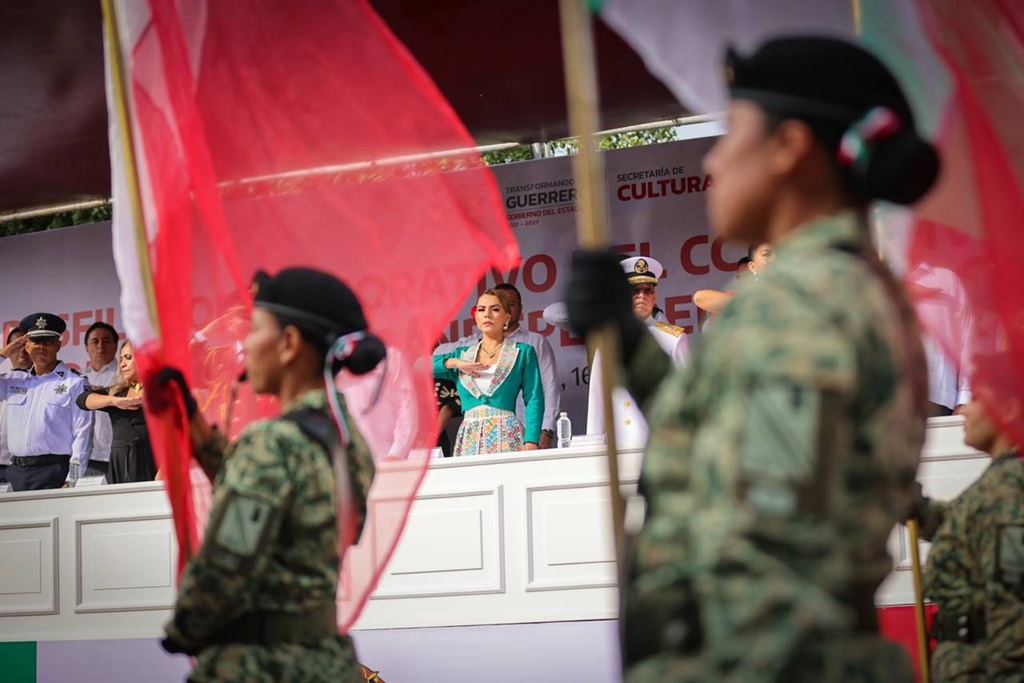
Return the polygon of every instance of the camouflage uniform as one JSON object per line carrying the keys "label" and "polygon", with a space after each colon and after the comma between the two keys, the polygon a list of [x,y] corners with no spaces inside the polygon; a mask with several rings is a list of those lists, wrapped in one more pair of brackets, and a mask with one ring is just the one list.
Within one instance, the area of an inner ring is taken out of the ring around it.
{"label": "camouflage uniform", "polygon": [[[298,615],[301,622],[305,612],[324,616],[335,624],[335,600],[339,567],[337,517],[332,466],[324,447],[309,437],[288,415],[307,408],[327,414],[326,394],[320,389],[303,395],[286,408],[281,417],[252,424],[228,450],[204,449],[204,469],[217,472],[209,529],[199,554],[190,561],[182,577],[173,621],[166,627],[174,639],[201,648],[190,681],[345,682],[363,680],[350,637],[337,634],[300,644],[284,642],[269,646],[233,642],[230,634],[234,620],[256,613]],[[374,474],[371,455],[358,431],[352,430],[348,459],[354,495],[359,502],[359,529],[365,517],[365,496]],[[236,514],[251,521],[235,520]]]}
{"label": "camouflage uniform", "polygon": [[879,637],[872,595],[893,566],[885,545],[892,527],[909,508],[925,427],[926,369],[916,323],[892,276],[876,259],[864,223],[849,211],[808,225],[779,245],[774,267],[753,288],[746,283],[695,350],[689,366],[670,375],[671,364],[653,341],[645,340],[626,368],[633,395],[649,406],[650,437],[639,485],[648,507],[644,527],[633,543],[623,607],[626,680],[632,683],[651,681],[912,681],[910,662],[900,647]]}
{"label": "camouflage uniform", "polygon": [[[939,640],[932,655],[932,680],[936,682],[1018,683],[1024,681],[1024,462],[1015,449],[997,456],[979,479],[951,504],[930,507],[943,519],[934,538],[924,576],[924,592],[940,609],[935,622],[950,623],[949,633]],[[963,637],[956,636],[960,628],[964,628]]]}

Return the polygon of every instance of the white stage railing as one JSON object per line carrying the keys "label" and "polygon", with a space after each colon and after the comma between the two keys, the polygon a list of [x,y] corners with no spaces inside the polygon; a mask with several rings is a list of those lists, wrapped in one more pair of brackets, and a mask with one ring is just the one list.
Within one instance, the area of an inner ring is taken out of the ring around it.
{"label": "white stage railing", "polygon": [[[614,619],[616,599],[603,446],[580,446],[567,449],[467,459],[433,461],[393,560],[358,623],[359,630]],[[166,496],[158,482],[72,490],[0,494],[0,641],[141,638],[158,637],[173,605],[176,548]],[[989,460],[962,445],[962,418],[932,420],[920,477],[928,493],[942,499],[953,497],[978,476]],[[879,606],[907,604],[913,600],[905,533],[894,533],[891,545],[897,567],[876,596]],[[635,486],[642,453],[626,449],[621,456],[623,486]]]}

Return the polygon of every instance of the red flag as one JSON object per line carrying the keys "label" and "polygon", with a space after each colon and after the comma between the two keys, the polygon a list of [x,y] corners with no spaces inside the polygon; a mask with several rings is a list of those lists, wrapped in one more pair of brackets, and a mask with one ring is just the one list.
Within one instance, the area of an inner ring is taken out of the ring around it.
{"label": "red flag", "polygon": [[[928,38],[950,72],[955,94],[945,116],[940,141],[944,163],[943,178],[921,208],[909,254],[909,275],[924,268],[955,274],[963,293],[960,301],[950,295],[954,287],[937,288],[951,309],[965,303],[970,317],[968,326],[930,327],[929,331],[970,377],[971,388],[991,409],[1004,405],[1008,398],[1016,398],[1024,407],[1024,270],[1019,265],[1019,255],[1024,249],[1024,231],[1021,227],[1024,205],[1024,133],[1018,118],[1024,107],[1024,5],[1003,0],[981,0],[965,3],[954,0],[919,0],[919,9]],[[1001,425],[1012,433],[1018,443],[1024,443],[1024,414]],[[936,290],[925,287],[914,290],[920,308],[936,300]]]}
{"label": "red flag", "polygon": [[[260,267],[272,273],[295,264],[331,271],[350,285],[362,301],[370,326],[389,346],[389,366],[376,373],[383,386],[377,404],[365,386],[353,407],[381,462],[371,494],[362,552],[347,552],[343,570],[339,618],[343,630],[351,626],[392,553],[427,463],[423,453],[435,440],[430,352],[444,325],[488,268],[509,269],[519,257],[494,179],[472,148],[475,144],[430,79],[363,0],[253,1],[149,0],[148,7],[120,0],[119,21],[128,70],[131,123],[145,222],[144,254],[151,261],[153,296],[149,306],[142,294],[147,275],[130,243],[134,236],[128,198],[116,190],[115,253],[124,289],[122,308],[144,375],[165,364],[182,367],[207,417],[234,436],[250,421],[277,408],[233,387],[242,366],[240,351],[250,306],[249,279]],[[197,531],[184,425],[167,414],[149,415],[158,460],[167,481],[181,548],[194,550]],[[124,171],[115,168],[115,189]]]}

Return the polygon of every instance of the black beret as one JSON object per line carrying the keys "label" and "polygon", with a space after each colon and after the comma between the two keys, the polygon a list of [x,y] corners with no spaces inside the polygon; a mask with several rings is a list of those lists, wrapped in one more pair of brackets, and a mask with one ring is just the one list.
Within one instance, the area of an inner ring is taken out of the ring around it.
{"label": "black beret", "polygon": [[[861,46],[844,40],[818,36],[797,36],[770,40],[747,57],[731,48],[727,50],[724,66],[726,80],[732,99],[752,101],[777,116],[805,121],[823,144],[836,151],[838,160],[851,167],[857,193],[866,199],[885,199],[903,204],[913,203],[930,189],[938,175],[939,161],[936,150],[919,136],[911,107],[894,76],[878,58]],[[857,159],[849,159],[851,144]],[[840,144],[847,148],[840,154]]]}
{"label": "black beret", "polygon": [[37,312],[25,317],[20,321],[18,329],[24,334],[30,338],[48,337],[61,336],[66,329],[66,322],[58,316],[50,313],[42,312]]}
{"label": "black beret", "polygon": [[274,313],[285,323],[294,325],[329,344],[335,338],[353,332],[365,330],[367,325],[361,304],[350,288],[333,275],[312,268],[292,267],[281,271],[273,277],[261,271],[256,274],[253,281],[255,306],[264,308]]}
{"label": "black beret", "polygon": [[847,126],[861,118],[873,107],[884,106],[896,113],[910,128],[914,128],[914,117],[909,105],[893,75],[879,59],[859,45],[838,39],[815,36],[780,38],[767,42],[751,55],[743,57],[730,47],[727,52],[725,68],[730,94],[734,99],[755,100],[767,110],[796,117],[825,118]]}

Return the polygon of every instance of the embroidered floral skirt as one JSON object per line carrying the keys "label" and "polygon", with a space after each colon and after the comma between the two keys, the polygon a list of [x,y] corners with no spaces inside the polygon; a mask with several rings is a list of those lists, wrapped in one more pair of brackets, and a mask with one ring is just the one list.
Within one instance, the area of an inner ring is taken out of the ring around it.
{"label": "embroidered floral skirt", "polygon": [[522,446],[522,427],[514,412],[483,406],[478,406],[467,411],[458,432],[454,449],[455,457],[518,451]]}

